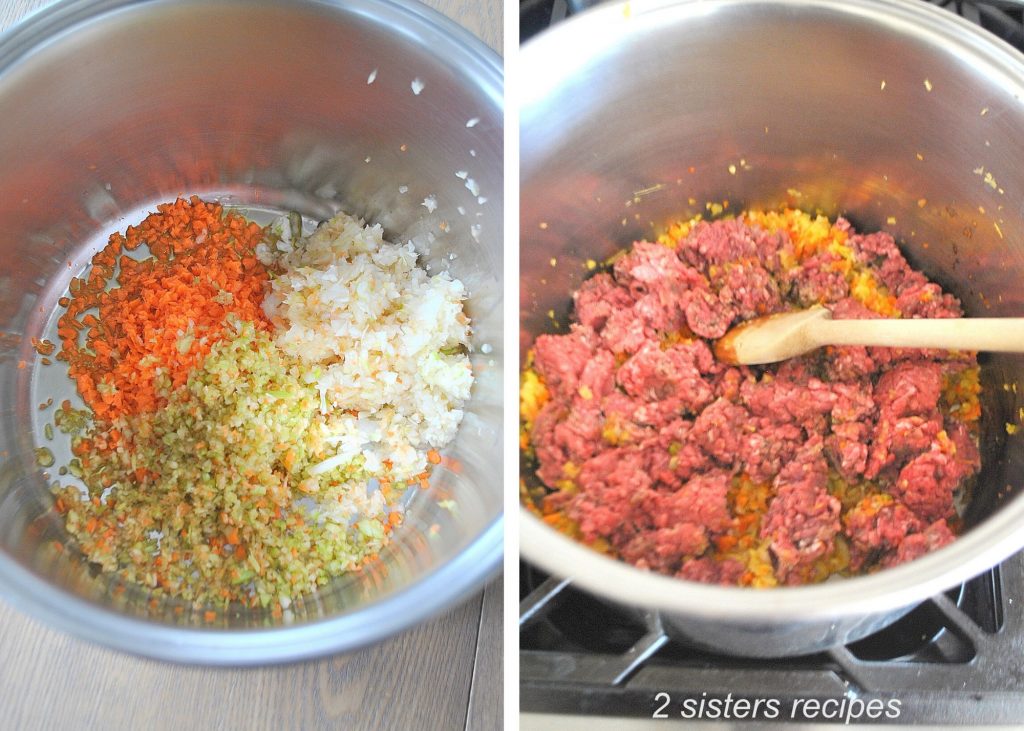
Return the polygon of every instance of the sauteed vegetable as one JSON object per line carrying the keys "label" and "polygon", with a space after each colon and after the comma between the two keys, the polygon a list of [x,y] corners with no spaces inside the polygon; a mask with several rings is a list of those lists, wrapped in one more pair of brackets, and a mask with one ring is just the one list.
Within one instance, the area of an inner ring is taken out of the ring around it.
{"label": "sauteed vegetable", "polygon": [[443,272],[431,276],[419,266],[412,246],[384,242],[382,229],[340,213],[307,237],[298,214],[280,218],[264,229],[217,205],[195,197],[162,205],[139,225],[111,236],[109,244],[93,258],[88,276],[73,280],[60,323],[61,353],[88,408],[80,411],[62,404],[56,426],[71,436],[74,459],[61,470],[77,480],[57,487],[56,506],[87,559],[129,582],[205,606],[238,603],[284,611],[292,599],[374,559],[404,516],[400,496],[409,485],[426,486],[438,450],[454,438],[473,379],[466,356],[470,322],[463,312],[464,286]]}

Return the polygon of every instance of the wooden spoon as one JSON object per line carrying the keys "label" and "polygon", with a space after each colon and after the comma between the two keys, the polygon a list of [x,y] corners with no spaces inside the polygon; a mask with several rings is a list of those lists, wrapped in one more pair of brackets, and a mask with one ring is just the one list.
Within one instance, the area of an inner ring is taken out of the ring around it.
{"label": "wooden spoon", "polygon": [[851,345],[1001,352],[1024,352],[1024,318],[885,319],[833,320],[830,311],[821,305],[809,309],[780,313],[747,321],[733,328],[715,343],[714,352],[719,360],[734,365],[749,365],[773,363],[799,356],[825,345]]}

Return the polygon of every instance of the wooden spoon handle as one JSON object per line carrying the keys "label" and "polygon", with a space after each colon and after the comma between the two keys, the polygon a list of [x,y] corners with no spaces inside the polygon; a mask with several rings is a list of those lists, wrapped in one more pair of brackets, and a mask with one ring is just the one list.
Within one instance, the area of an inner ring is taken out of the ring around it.
{"label": "wooden spoon handle", "polygon": [[1024,352],[1024,318],[952,318],[948,319],[911,319],[821,320],[810,323],[810,336],[820,345],[854,345],[943,349],[969,351]]}

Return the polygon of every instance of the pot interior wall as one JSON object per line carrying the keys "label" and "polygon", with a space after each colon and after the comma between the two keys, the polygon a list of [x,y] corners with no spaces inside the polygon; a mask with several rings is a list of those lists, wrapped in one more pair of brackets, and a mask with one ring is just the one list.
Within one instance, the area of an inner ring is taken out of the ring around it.
{"label": "pot interior wall", "polygon": [[[7,37],[0,49],[0,108],[5,110],[0,139],[0,259],[0,330],[4,331],[0,355],[0,549],[43,579],[90,601],[168,623],[202,625],[202,612],[183,611],[170,600],[150,605],[144,592],[122,591],[89,569],[69,550],[55,551],[53,541],[66,538],[33,455],[31,390],[42,376],[29,339],[39,335],[70,279],[113,231],[138,222],[156,203],[195,193],[250,209],[297,210],[318,221],[341,209],[383,224],[391,240],[414,240],[433,272],[446,269],[465,282],[470,293],[467,309],[474,322],[476,386],[457,442],[446,451],[462,466],[459,473],[439,468],[431,490],[413,495],[407,521],[382,559],[294,605],[287,619],[295,623],[340,615],[403,590],[472,546],[501,515],[501,471],[502,129],[501,77],[474,53],[403,6],[386,3],[255,3],[220,0],[171,3],[69,2]],[[218,626],[262,626],[280,623],[259,609],[218,619]],[[500,545],[479,555],[482,573],[496,564]],[[453,497],[458,511],[440,509],[439,497]],[[432,195],[438,204],[432,212],[421,203]],[[414,78],[424,84],[420,94],[413,93]]]}
{"label": "pot interior wall", "polygon": [[[897,238],[911,263],[962,299],[969,316],[1021,316],[1024,312],[1024,221],[1019,200],[1024,188],[1020,60],[1015,53],[942,22],[924,23],[906,4],[859,3],[656,2],[629,8],[616,3],[581,17],[578,32],[570,32],[572,21],[532,43],[526,56],[521,134],[521,358],[537,334],[553,330],[550,313],[563,324],[571,308],[570,294],[588,274],[587,259],[600,261],[639,238],[653,236],[669,222],[708,213],[707,204],[728,205],[727,212],[785,205],[847,218],[861,231],[886,230]],[[965,518],[973,527],[1012,495],[1024,480],[1024,450],[1004,425],[1020,423],[1022,357],[983,355],[983,472]]]}

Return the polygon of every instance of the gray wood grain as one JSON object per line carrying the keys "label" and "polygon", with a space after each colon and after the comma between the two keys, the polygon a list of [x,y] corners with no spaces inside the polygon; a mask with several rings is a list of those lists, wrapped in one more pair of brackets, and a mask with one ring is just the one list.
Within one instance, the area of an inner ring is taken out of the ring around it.
{"label": "gray wood grain", "polygon": [[503,48],[503,3],[499,0],[479,0],[467,2],[463,0],[421,0],[427,5],[445,14],[469,30],[500,54]]}
{"label": "gray wood grain", "polygon": [[[365,650],[315,661],[266,668],[222,669],[170,665],[123,655],[51,630],[0,602],[0,727],[23,730],[76,729],[217,729],[251,731],[293,729],[422,729],[488,731],[501,728],[502,587],[499,581],[442,616],[400,636]],[[503,47],[501,0],[426,0],[429,4],[465,26],[497,50]],[[0,0],[0,31],[47,4],[52,0]]]}
{"label": "gray wood grain", "polygon": [[377,729],[460,729],[465,728],[479,627],[481,598],[479,594],[448,613],[394,639],[368,649],[316,661],[264,668],[224,669],[172,665],[128,656],[53,631],[0,603],[0,706],[3,710],[3,729],[219,729],[260,730],[342,728],[357,731]]}
{"label": "gray wood grain", "polygon": [[52,0],[4,0],[0,5],[0,31],[5,30],[12,25],[26,16],[44,6],[52,4]]}
{"label": "gray wood grain", "polygon": [[503,694],[503,654],[504,642],[503,619],[503,578],[498,578],[486,587],[483,596],[475,664],[466,727],[467,731],[487,731],[500,728],[502,724]]}

